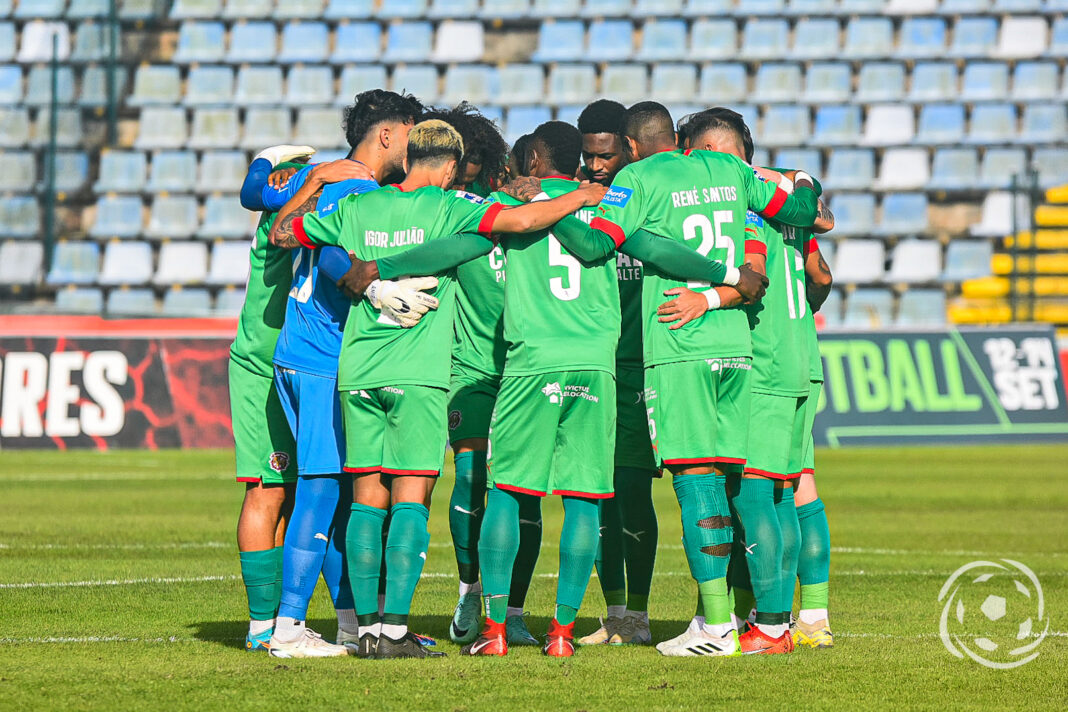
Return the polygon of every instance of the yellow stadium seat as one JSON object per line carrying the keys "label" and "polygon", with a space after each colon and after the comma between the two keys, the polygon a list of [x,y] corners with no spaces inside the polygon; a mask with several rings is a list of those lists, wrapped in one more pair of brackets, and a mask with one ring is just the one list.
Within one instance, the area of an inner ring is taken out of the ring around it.
{"label": "yellow stadium seat", "polygon": [[1033,247],[1040,250],[1068,250],[1068,230],[1040,229],[1034,235],[1029,231],[1023,231],[1014,236],[1006,236],[1006,247],[1011,248],[1018,242],[1020,249],[1029,249]]}
{"label": "yellow stadium seat", "polygon": [[975,324],[1006,323],[1012,320],[1012,312],[1009,304],[1003,300],[985,299],[960,299],[951,303],[947,309],[947,315],[950,322],[957,324]]}
{"label": "yellow stadium seat", "polygon": [[1068,205],[1041,205],[1035,211],[1035,220],[1037,224],[1042,227],[1068,227]]}
{"label": "yellow stadium seat", "polygon": [[1068,203],[1068,185],[1061,185],[1047,190],[1045,198],[1047,202],[1054,203]]}
{"label": "yellow stadium seat", "polygon": [[[1016,264],[1018,271],[1026,273],[1035,272],[1045,274],[1057,274],[1068,273],[1068,254],[1040,254],[1035,257],[1032,268],[1032,257],[1024,255],[1018,257]],[[1013,260],[1010,254],[995,254],[991,260],[992,272],[996,275],[1007,275],[1013,272]]]}
{"label": "yellow stadium seat", "polygon": [[[962,294],[966,298],[985,299],[1008,297],[1013,287],[1012,280],[1005,277],[989,277],[965,281],[961,286]],[[1016,288],[1020,294],[1035,294],[1041,297],[1068,297],[1068,277],[1039,276],[1034,279],[1020,279],[1017,283]]]}

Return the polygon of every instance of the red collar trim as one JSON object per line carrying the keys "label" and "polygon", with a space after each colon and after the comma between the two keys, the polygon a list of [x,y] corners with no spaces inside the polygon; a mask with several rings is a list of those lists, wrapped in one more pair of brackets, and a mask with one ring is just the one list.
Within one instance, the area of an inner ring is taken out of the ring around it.
{"label": "red collar trim", "polygon": [[560,179],[572,181],[577,181],[577,179],[573,177],[569,177],[564,175],[558,174],[553,174],[551,175],[543,176],[542,179]]}
{"label": "red collar trim", "polygon": [[685,156],[689,156],[692,153],[693,149],[691,148],[692,149],[687,149],[683,151],[683,155]]}
{"label": "red collar trim", "polygon": [[390,187],[394,187],[398,189],[399,191],[404,192],[408,192],[400,185],[402,184],[395,183],[394,184],[390,184]]}

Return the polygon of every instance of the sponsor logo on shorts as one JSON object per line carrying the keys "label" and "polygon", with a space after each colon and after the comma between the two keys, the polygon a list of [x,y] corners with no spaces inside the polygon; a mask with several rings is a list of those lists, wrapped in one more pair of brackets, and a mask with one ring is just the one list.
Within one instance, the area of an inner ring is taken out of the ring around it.
{"label": "sponsor logo on shorts", "polygon": [[561,405],[562,403],[562,390],[559,382],[555,382],[551,383],[547,383],[541,390],[542,393],[548,397],[550,403]]}
{"label": "sponsor logo on shorts", "polygon": [[608,190],[601,201],[603,205],[610,205],[618,207],[624,207],[631,197],[633,193],[633,189],[624,187],[618,187],[613,185]]}
{"label": "sponsor logo on shorts", "polygon": [[751,370],[751,360],[743,357],[738,357],[734,358],[723,358],[705,359],[709,365],[712,372],[716,372],[722,370],[732,369]]}
{"label": "sponsor logo on shorts", "polygon": [[404,395],[405,391],[400,388],[388,386],[383,386],[380,390],[398,395]]}
{"label": "sponsor logo on shorts", "polygon": [[448,416],[448,426],[449,430],[455,430],[462,422],[462,413],[458,410],[452,410]]}
{"label": "sponsor logo on shorts", "polygon": [[589,387],[577,385],[568,385],[561,388],[558,382],[548,383],[540,390],[549,398],[551,404],[562,405],[564,398],[579,398],[590,401],[595,403],[599,402],[599,396],[590,393]]}
{"label": "sponsor logo on shorts", "polygon": [[644,400],[647,402],[657,399],[657,391],[652,388],[645,388],[644,391]]}
{"label": "sponsor logo on shorts", "polygon": [[366,390],[354,390],[349,392],[350,395],[357,396],[364,399],[369,399],[372,397],[368,394]]}
{"label": "sponsor logo on shorts", "polygon": [[271,454],[268,459],[268,465],[273,471],[281,473],[288,468],[290,460],[289,454],[281,451],[276,451]]}

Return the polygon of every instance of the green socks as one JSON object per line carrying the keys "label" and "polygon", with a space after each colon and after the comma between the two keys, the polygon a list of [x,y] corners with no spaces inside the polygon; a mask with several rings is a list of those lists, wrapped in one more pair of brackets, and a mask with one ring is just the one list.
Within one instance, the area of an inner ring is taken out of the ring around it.
{"label": "green socks", "polygon": [[524,607],[526,597],[539,556],[542,539],[541,497],[533,496],[519,496],[519,547],[513,566],[507,607],[520,609]]}
{"label": "green socks", "polygon": [[788,623],[792,607],[797,573],[801,534],[794,501],[794,491],[792,487],[776,488],[774,504],[782,535],[783,545],[782,569],[780,576],[780,598],[779,611],[783,613]]}
{"label": "green socks", "polygon": [[[698,588],[702,614],[705,619],[705,625],[712,627],[731,624],[731,607],[726,578],[722,577],[717,579],[699,583]],[[717,633],[721,635],[725,633],[725,630],[718,630]]]}
{"label": "green socks", "polygon": [[[768,479],[738,478],[732,501],[736,515],[734,552],[739,558],[743,557],[748,567],[749,578],[757,609],[757,623],[776,626],[781,624],[782,612],[781,602],[783,557],[783,538],[774,500],[775,493],[774,482]],[[737,580],[739,576],[733,575],[731,580]],[[739,604],[736,593],[736,610]]]}
{"label": "green socks", "polygon": [[486,484],[486,451],[470,451],[456,454],[454,459],[456,477],[450,501],[449,522],[456,558],[460,581],[469,584],[477,583],[479,579],[478,539],[485,510]]}
{"label": "green socks", "polygon": [[239,552],[239,556],[242,579],[245,587],[248,601],[249,619],[254,620],[270,620],[275,617],[279,603],[280,589],[280,556],[281,546],[270,549],[250,552]]}
{"label": "green socks", "polygon": [[615,471],[615,500],[619,501],[624,558],[626,567],[627,594],[626,609],[632,611],[639,612],[647,610],[658,540],[658,528],[651,490],[654,473],[636,468],[617,467]]}
{"label": "green socks", "polygon": [[801,540],[797,571],[797,576],[801,586],[801,609],[827,609],[830,555],[830,535],[824,505],[818,497],[813,501],[796,508],[800,528]]}
{"label": "green socks", "polygon": [[595,563],[601,589],[610,615],[614,607],[623,607],[627,602],[623,537],[620,507],[617,493],[616,497],[599,501],[600,521],[599,527],[600,531],[598,551]]}
{"label": "green socks", "polygon": [[405,502],[393,505],[390,512],[391,516],[385,551],[386,567],[388,571],[383,619],[383,625],[406,625],[414,593],[423,569],[429,540],[428,523],[429,512],[422,503]]}
{"label": "green socks", "polygon": [[522,495],[495,488],[488,491],[486,510],[479,539],[478,550],[482,573],[482,583],[488,619],[498,623],[504,623],[507,616],[508,596],[512,578],[512,572],[519,546],[520,534],[520,499],[531,495]]}
{"label": "green socks", "polygon": [[600,521],[600,508],[596,500],[567,496],[563,498],[564,518],[560,542],[560,563],[556,602],[556,620],[563,625],[568,625],[575,620],[587,587],[597,553]]}
{"label": "green socks", "polygon": [[355,611],[362,627],[378,620],[378,600],[379,582],[383,556],[383,528],[387,514],[386,510],[376,508],[354,502],[351,508],[351,514],[346,533],[346,555],[350,582],[354,597]]}
{"label": "green socks", "polygon": [[726,578],[732,535],[731,522],[725,487],[725,478],[709,473],[678,475],[673,477],[673,486],[680,505],[683,534],[683,544],[691,574],[698,583],[699,599],[697,616],[704,615],[706,625],[715,626],[730,623],[730,608],[727,590]]}

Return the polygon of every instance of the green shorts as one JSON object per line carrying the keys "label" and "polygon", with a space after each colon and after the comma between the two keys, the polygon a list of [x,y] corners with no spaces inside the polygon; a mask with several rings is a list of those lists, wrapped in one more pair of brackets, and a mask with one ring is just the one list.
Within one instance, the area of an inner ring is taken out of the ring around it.
{"label": "green shorts", "polygon": [[754,392],[751,395],[751,408],[749,422],[749,447],[744,473],[760,475],[775,479],[786,480],[798,477],[801,472],[806,440],[811,433],[804,430],[807,397],[786,396]]}
{"label": "green shorts", "polygon": [[298,476],[295,441],[287,420],[273,378],[256,374],[230,359],[228,370],[232,426],[235,444],[236,478],[239,482],[262,482],[265,486],[295,482]]}
{"label": "green shorts", "polygon": [[810,393],[806,403],[805,414],[804,432],[807,434],[805,447],[802,458],[802,473],[814,474],[814,440],[813,433],[814,421],[822,392],[823,382],[813,381],[810,384]]}
{"label": "green shorts", "polygon": [[612,374],[601,371],[565,371],[534,375],[503,378],[491,422],[488,470],[488,484],[502,489],[540,496],[548,494],[573,495],[594,498],[607,498],[613,495],[613,457],[616,428],[616,403],[615,382]]}
{"label": "green shorts", "polygon": [[616,383],[616,403],[617,413],[614,463],[616,467],[626,467],[654,472],[658,471],[650,438],[649,417],[644,398],[644,371],[640,368],[625,368],[617,366]]}
{"label": "green shorts", "polygon": [[447,442],[446,420],[447,404],[447,391],[440,388],[415,385],[405,385],[341,392],[341,404],[346,444],[345,471],[357,475],[378,472],[387,475],[411,475],[436,476],[440,474]]}
{"label": "green shorts", "polygon": [[500,386],[500,377],[481,373],[459,367],[454,367],[451,379],[448,397],[448,434],[451,442],[469,438],[487,438],[493,409]]}
{"label": "green shorts", "polygon": [[658,464],[670,468],[716,463],[722,466],[741,466],[746,462],[749,428],[751,358],[738,357],[679,362],[659,365],[646,369],[645,380],[650,432]]}

